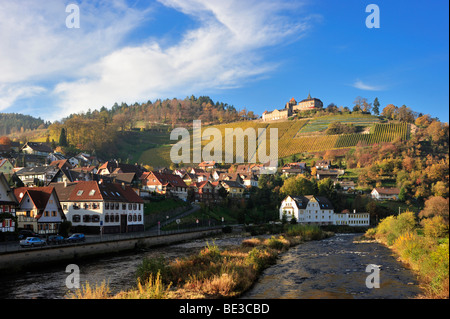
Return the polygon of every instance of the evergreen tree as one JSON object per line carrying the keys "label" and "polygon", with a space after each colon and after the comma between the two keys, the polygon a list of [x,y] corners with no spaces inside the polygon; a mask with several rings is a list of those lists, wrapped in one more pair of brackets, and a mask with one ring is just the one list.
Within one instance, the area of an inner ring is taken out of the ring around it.
{"label": "evergreen tree", "polygon": [[60,138],[59,141],[59,145],[62,146],[67,146],[67,138],[65,128],[61,128]]}
{"label": "evergreen tree", "polygon": [[372,109],[374,114],[378,116],[379,114],[379,110],[380,104],[378,98],[376,97],[373,103],[373,109]]}

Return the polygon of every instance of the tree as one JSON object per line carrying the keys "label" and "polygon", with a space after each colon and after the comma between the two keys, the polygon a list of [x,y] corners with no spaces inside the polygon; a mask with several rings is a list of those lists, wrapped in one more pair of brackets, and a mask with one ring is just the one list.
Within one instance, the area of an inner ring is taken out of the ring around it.
{"label": "tree", "polygon": [[419,213],[419,217],[425,217],[442,216],[447,226],[449,223],[449,200],[439,196],[433,196],[431,197],[425,201],[425,206],[423,210]]}
{"label": "tree", "polygon": [[66,132],[65,128],[61,128],[61,131],[59,141],[59,145],[64,147],[67,146],[68,146]]}
{"label": "tree", "polygon": [[0,145],[4,145],[8,146],[11,145],[11,141],[9,137],[5,136],[1,136],[3,137],[0,137]]}
{"label": "tree", "polygon": [[380,108],[379,110],[380,104],[380,103],[378,99],[378,97],[376,97],[373,103],[373,108],[372,110],[374,114],[378,116],[379,114]]}

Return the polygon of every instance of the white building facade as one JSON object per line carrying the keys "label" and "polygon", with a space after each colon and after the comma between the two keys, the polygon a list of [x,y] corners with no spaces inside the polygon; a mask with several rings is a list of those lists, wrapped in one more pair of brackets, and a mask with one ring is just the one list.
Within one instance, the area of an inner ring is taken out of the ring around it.
{"label": "white building facade", "polygon": [[334,213],[334,207],[326,197],[308,195],[296,197],[287,196],[282,202],[279,210],[280,218],[281,220],[285,216],[286,220],[291,221],[294,217],[298,223],[322,225],[338,225],[361,226],[369,226],[370,222],[369,213]]}

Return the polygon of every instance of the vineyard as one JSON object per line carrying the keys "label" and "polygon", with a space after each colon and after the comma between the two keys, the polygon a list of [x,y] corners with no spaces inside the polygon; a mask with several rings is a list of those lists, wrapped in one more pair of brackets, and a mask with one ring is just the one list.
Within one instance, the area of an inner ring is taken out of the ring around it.
{"label": "vineyard", "polygon": [[[409,125],[406,123],[397,123],[381,124],[367,117],[348,118],[348,123],[360,125],[364,125],[372,124],[371,133],[359,133],[340,135],[307,134],[303,133],[305,128],[311,123],[311,120],[286,121],[269,123],[255,122],[250,121],[219,125],[214,127],[219,129],[222,134],[222,144],[225,148],[225,138],[226,140],[225,128],[241,128],[245,131],[248,128],[253,128],[256,133],[258,128],[265,128],[267,132],[267,138],[271,128],[278,128],[278,157],[281,158],[305,152],[314,152],[335,149],[354,147],[360,142],[364,145],[370,145],[385,142],[391,142],[398,138],[405,140],[409,138]],[[247,155],[248,145],[246,141],[244,144],[244,156],[246,162],[248,160]],[[233,151],[233,155],[236,155],[236,149],[225,151]],[[203,141],[203,146],[209,143],[209,141]],[[321,120],[321,126],[326,121]],[[250,158],[255,154],[251,153]],[[266,149],[269,150],[269,144]]]}
{"label": "vineyard", "polygon": [[[228,134],[238,128],[244,131],[249,128],[254,130],[256,139],[260,143],[265,141],[258,140],[258,129],[266,128],[266,138],[270,139],[270,129],[278,128],[278,158],[284,158],[295,154],[356,147],[358,143],[362,145],[369,145],[386,142],[391,142],[397,139],[407,140],[409,136],[410,125],[406,123],[391,123],[383,124],[375,117],[370,118],[365,116],[343,118],[333,117],[305,120],[293,120],[272,122],[247,121],[202,127],[202,135],[209,128],[217,129],[216,133],[220,132],[222,139],[218,138],[203,136],[206,140],[202,140],[201,147],[203,152],[209,152],[212,156],[214,151],[222,150],[222,161],[227,162],[226,152],[230,157],[231,151],[235,162],[236,150],[243,153],[245,163],[254,158],[258,161],[257,155],[259,145],[254,145],[254,150],[248,155],[248,143],[246,138],[243,145],[236,146],[236,141],[233,142],[233,146],[226,149],[225,141]],[[311,125],[316,127],[323,126],[325,122],[330,123],[337,120],[355,125],[359,125],[365,128],[365,133],[359,133],[339,135],[327,135],[318,132],[310,133],[305,133],[305,128]],[[162,166],[167,166],[171,165],[170,156],[171,145],[165,145],[147,150],[143,153],[140,160],[149,160],[153,165]],[[267,142],[266,149],[269,154],[271,143]]]}

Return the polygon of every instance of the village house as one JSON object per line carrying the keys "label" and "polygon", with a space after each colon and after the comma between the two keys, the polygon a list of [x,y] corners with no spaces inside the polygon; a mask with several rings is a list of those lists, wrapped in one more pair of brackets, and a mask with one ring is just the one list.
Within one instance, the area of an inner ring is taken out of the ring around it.
{"label": "village house", "polygon": [[242,184],[235,181],[229,180],[222,180],[220,183],[223,188],[228,191],[228,197],[234,199],[239,198],[243,198],[245,188]]}
{"label": "village house", "polygon": [[207,170],[211,170],[215,168],[216,168],[216,162],[214,161],[205,161],[203,162],[199,164],[198,163],[198,168],[202,169],[206,171]]}
{"label": "village house", "polygon": [[0,232],[14,232],[17,226],[13,218],[16,217],[16,210],[18,205],[18,201],[8,183],[8,182],[3,173],[0,173]]}
{"label": "village house", "polygon": [[354,190],[356,186],[355,182],[354,182],[350,180],[342,180],[334,182],[334,186],[337,186],[339,184],[341,188],[341,190],[345,191],[349,191]]}
{"label": "village house", "polygon": [[51,153],[53,152],[53,151],[51,147],[44,143],[27,142],[26,144],[22,146],[22,151],[24,154],[28,154],[41,156],[46,157]]}
{"label": "village house", "polygon": [[117,161],[109,161],[104,163],[100,166],[98,168],[97,174],[102,175],[108,175],[118,173],[135,173],[138,178],[140,178],[143,173],[147,171],[146,169],[137,164],[134,165],[130,164],[126,164],[120,163]]}
{"label": "village house", "polygon": [[347,212],[339,213],[335,213],[333,205],[327,198],[319,196],[307,195],[297,197],[287,196],[281,203],[279,211],[280,219],[286,218],[289,223],[293,217],[300,223],[322,225],[339,225],[362,226],[368,226],[370,222],[369,215],[368,213],[351,213]]}
{"label": "village house", "polygon": [[43,186],[48,185],[60,169],[55,166],[37,166],[35,167],[26,167],[21,169],[16,172],[17,177],[22,181],[25,186]]}
{"label": "village house", "polygon": [[182,200],[187,201],[187,191],[188,187],[181,177],[177,175],[173,174],[165,174],[154,171],[145,174],[145,179],[142,179],[142,185],[143,189],[163,195],[176,197]]}
{"label": "village house", "polygon": [[283,166],[281,169],[282,174],[287,177],[289,176],[301,174],[305,173],[306,169],[306,163],[302,162],[294,163],[289,163]]}
{"label": "village house", "polygon": [[397,200],[400,193],[400,190],[397,188],[391,188],[377,187],[379,188],[374,188],[371,193],[371,197],[376,200]]}
{"label": "village house", "polygon": [[343,175],[344,175],[345,171],[344,170],[336,169],[317,169],[316,172],[316,179],[318,180],[322,180],[328,178],[329,178],[334,181],[337,181],[340,176]]}
{"label": "village house", "polygon": [[97,234],[101,231],[106,234],[109,233],[120,233],[144,231],[144,202],[136,192],[131,188],[122,184],[91,181],[84,182],[80,181],[75,183],[51,183],[55,188],[63,210],[68,221],[72,222],[72,231],[77,231]]}
{"label": "village house", "polygon": [[14,167],[9,160],[5,158],[1,158],[0,161],[0,173],[2,173],[9,176],[9,175],[13,174],[13,171]]}
{"label": "village house", "polygon": [[194,193],[195,201],[202,202],[210,203],[215,202],[218,200],[218,194],[216,190],[217,184],[218,183],[214,184],[212,182],[208,181],[204,181],[200,182],[195,182],[190,185],[190,188],[193,189]]}
{"label": "village house", "polygon": [[249,188],[254,187],[258,187],[258,178],[256,175],[252,174],[239,174],[240,177],[242,181],[243,185]]}
{"label": "village house", "polygon": [[331,165],[331,161],[329,160],[319,160],[321,161],[317,161],[315,165],[316,169],[321,170],[329,170]]}
{"label": "village house", "polygon": [[14,189],[14,193],[19,202],[19,206],[16,212],[18,227],[20,229],[26,229],[42,235],[58,234],[60,223],[66,219],[54,187],[22,187]]}

